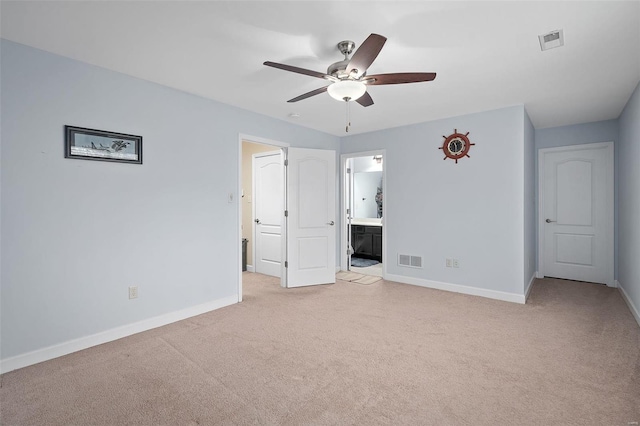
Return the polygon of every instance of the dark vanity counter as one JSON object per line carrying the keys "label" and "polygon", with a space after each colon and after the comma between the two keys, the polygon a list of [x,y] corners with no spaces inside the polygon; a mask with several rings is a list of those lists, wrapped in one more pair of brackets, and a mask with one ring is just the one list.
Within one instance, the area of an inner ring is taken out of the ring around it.
{"label": "dark vanity counter", "polygon": [[362,258],[374,259],[382,262],[382,224],[369,224],[365,225],[355,224],[352,223],[351,228],[352,239],[351,240],[354,251],[353,255]]}

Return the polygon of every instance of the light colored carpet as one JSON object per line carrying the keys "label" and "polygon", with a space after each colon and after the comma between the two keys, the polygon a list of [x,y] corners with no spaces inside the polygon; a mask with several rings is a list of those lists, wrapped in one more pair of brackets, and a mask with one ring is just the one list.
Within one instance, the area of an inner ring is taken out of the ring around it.
{"label": "light colored carpet", "polygon": [[382,281],[364,287],[340,281],[333,285],[284,290],[276,279],[245,272],[244,277],[245,299],[243,303],[3,375],[0,396],[2,425],[157,425],[298,424],[523,425],[624,425],[640,420],[640,330],[617,290],[597,285],[545,279],[536,281],[527,306]]}

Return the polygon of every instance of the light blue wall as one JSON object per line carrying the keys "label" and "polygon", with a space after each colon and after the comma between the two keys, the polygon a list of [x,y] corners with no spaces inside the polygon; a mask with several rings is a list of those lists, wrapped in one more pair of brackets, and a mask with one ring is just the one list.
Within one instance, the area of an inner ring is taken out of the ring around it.
{"label": "light blue wall", "polygon": [[[617,278],[618,264],[618,200],[617,191],[619,179],[618,166],[618,160],[619,156],[617,144],[619,139],[618,124],[618,120],[608,120],[603,121],[535,130],[535,144],[536,150],[547,148],[559,147],[592,143],[607,142],[614,142],[614,190],[616,194],[614,198],[614,257],[615,261],[614,272],[615,277]],[[535,174],[536,186],[539,180],[538,171],[538,153],[536,152],[535,159]],[[536,235],[537,235],[539,224],[537,206],[536,209]],[[538,191],[536,187],[535,196],[536,201],[534,205],[538,206]],[[536,249],[536,264],[538,264],[538,249]]]}
{"label": "light blue wall", "polygon": [[618,120],[608,120],[604,121],[557,127],[553,128],[535,129],[535,139],[536,149],[559,147],[582,144],[615,141],[618,139]]}
{"label": "light blue wall", "polygon": [[[387,257],[384,261],[389,274],[410,278],[456,284],[519,295],[523,295],[524,245],[523,218],[524,157],[523,138],[524,106],[508,108],[395,128],[342,138],[342,153],[354,153],[382,149],[386,150],[384,165],[386,170],[385,217]],[[473,146],[469,153],[471,158],[462,158],[457,165],[450,159],[445,160],[442,150],[443,136],[453,133],[455,129],[463,133],[468,132]],[[423,256],[423,269],[400,267],[397,260],[398,253]],[[460,260],[460,268],[446,268],[445,258],[456,258]]]}
{"label": "light blue wall", "polygon": [[[1,195],[1,307],[2,359],[208,302],[237,296],[238,282],[239,224],[238,181],[239,133],[282,141],[295,146],[339,150],[339,138],[120,74],[4,40],[1,44]],[[63,128],[64,124],[143,135],[144,165],[64,159]],[[139,286],[139,299],[129,301],[127,287],[133,285]],[[227,203],[227,193],[235,193],[235,202]]]}
{"label": "light blue wall", "polygon": [[618,167],[620,182],[618,194],[619,202],[619,260],[618,281],[634,306],[636,317],[640,322],[640,165],[640,83],[632,95],[619,119],[619,127],[620,135],[618,147],[619,158]]}

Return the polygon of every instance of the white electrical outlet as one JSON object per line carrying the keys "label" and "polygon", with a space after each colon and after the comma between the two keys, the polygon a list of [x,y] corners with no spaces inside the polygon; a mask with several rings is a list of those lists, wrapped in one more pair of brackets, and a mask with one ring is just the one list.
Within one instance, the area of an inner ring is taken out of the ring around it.
{"label": "white electrical outlet", "polygon": [[460,267],[459,260],[457,259],[453,259],[453,266],[454,268],[458,268]]}
{"label": "white electrical outlet", "polygon": [[448,258],[446,260],[446,267],[450,267],[448,268],[452,267],[452,259]]}
{"label": "white electrical outlet", "polygon": [[130,286],[129,289],[129,299],[134,299],[138,297],[138,287],[136,286]]}

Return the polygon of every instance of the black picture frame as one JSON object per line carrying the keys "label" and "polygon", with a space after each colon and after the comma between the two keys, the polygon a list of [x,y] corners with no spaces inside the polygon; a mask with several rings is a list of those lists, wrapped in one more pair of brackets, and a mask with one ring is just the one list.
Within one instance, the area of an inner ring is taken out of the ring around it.
{"label": "black picture frame", "polygon": [[65,158],[102,161],[137,164],[142,164],[142,136],[65,125]]}

